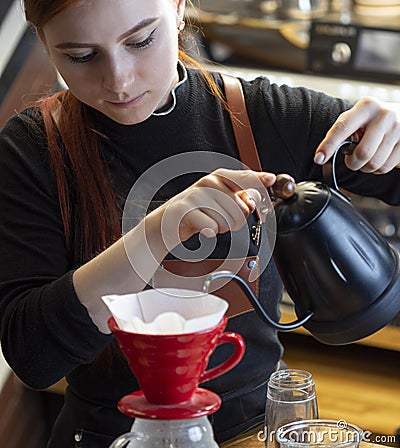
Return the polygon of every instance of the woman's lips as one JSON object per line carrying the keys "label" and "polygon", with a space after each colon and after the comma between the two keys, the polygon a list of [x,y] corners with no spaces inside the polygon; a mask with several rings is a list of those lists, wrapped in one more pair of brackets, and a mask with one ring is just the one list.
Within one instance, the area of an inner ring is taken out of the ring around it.
{"label": "woman's lips", "polygon": [[143,99],[146,94],[146,92],[128,101],[121,102],[105,101],[115,107],[120,108],[126,108],[131,107],[136,105]]}

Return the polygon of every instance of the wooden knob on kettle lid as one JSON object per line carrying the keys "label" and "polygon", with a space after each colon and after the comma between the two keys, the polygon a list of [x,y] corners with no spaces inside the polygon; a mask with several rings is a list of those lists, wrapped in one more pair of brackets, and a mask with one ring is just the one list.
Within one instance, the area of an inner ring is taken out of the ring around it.
{"label": "wooden knob on kettle lid", "polygon": [[274,184],[271,188],[274,195],[278,198],[282,199],[287,200],[291,198],[295,195],[296,191],[296,184],[293,178],[287,174],[279,174],[276,176],[276,180]]}

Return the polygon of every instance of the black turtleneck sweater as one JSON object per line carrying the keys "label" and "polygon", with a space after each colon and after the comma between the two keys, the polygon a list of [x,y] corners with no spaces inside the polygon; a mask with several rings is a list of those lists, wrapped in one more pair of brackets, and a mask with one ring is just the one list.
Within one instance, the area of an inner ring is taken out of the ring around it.
{"label": "black turtleneck sweater", "polygon": [[[73,266],[67,262],[63,228],[54,181],[49,165],[41,119],[35,110],[29,109],[10,119],[0,134],[0,292],[1,345],[6,359],[21,380],[35,388],[45,388],[66,375],[69,384],[64,408],[57,423],[49,446],[53,448],[72,448],[75,436],[81,441],[75,446],[107,447],[116,436],[129,430],[132,422],[117,410],[117,401],[124,395],[138,389],[136,380],[126,364],[118,359],[106,369],[92,362],[112,342],[112,336],[100,333],[76,295],[72,283]],[[209,91],[198,71],[189,69],[187,81],[177,87],[177,106],[166,116],[152,116],[142,123],[129,126],[117,124],[97,111],[90,110],[97,130],[108,138],[101,141],[101,150],[112,182],[122,202],[139,176],[154,164],[176,154],[190,152],[194,155],[186,176],[181,176],[164,187],[160,199],[165,199],[189,185],[199,177],[197,152],[201,151],[201,166],[209,171],[219,167],[212,154],[219,153],[238,158],[230,118],[220,103]],[[321,170],[312,161],[315,149],[339,114],[348,107],[343,102],[309,90],[272,86],[266,78],[259,78],[251,82],[242,82],[253,130],[262,164],[266,171],[290,173],[297,181],[321,177]],[[231,319],[227,328],[243,334],[247,345],[246,355],[239,365],[228,373],[204,385],[221,395],[223,402],[221,410],[211,416],[217,441],[226,440],[255,425],[262,423],[267,379],[276,368],[283,352],[275,331],[266,326],[253,311]],[[358,193],[378,197],[392,204],[400,204],[399,169],[382,177],[348,172],[339,160],[338,176],[341,186]],[[260,279],[260,300],[271,315],[277,319],[282,286],[274,265],[270,263]],[[224,258],[227,254],[222,236],[211,257]],[[225,355],[222,349],[214,355],[213,363]],[[257,253],[257,247],[250,245],[249,253]]]}

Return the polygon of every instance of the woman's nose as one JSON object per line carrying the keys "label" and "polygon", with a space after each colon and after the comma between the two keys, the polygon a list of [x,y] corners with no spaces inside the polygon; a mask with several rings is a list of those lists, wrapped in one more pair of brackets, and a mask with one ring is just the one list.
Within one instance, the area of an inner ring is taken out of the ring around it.
{"label": "woman's nose", "polygon": [[103,78],[103,87],[108,90],[114,93],[120,93],[125,92],[127,88],[134,80],[133,67],[133,63],[126,60],[121,59],[114,61],[110,61],[104,71]]}

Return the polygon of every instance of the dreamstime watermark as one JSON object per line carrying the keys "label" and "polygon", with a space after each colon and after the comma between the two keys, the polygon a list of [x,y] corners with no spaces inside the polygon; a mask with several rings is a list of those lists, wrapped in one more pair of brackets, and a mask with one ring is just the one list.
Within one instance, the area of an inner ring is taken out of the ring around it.
{"label": "dreamstime watermark", "polygon": [[361,441],[369,443],[382,444],[396,444],[397,435],[378,435],[366,430],[362,430],[356,426],[347,422],[346,420],[331,421],[317,420],[313,420],[308,423],[300,421],[289,423],[275,431],[269,431],[265,428],[257,433],[257,439],[261,442],[271,444],[271,446],[276,446],[276,437],[278,433],[278,439],[286,441],[288,445],[308,446],[329,444],[330,445],[339,444],[344,446],[349,445],[357,446]]}

